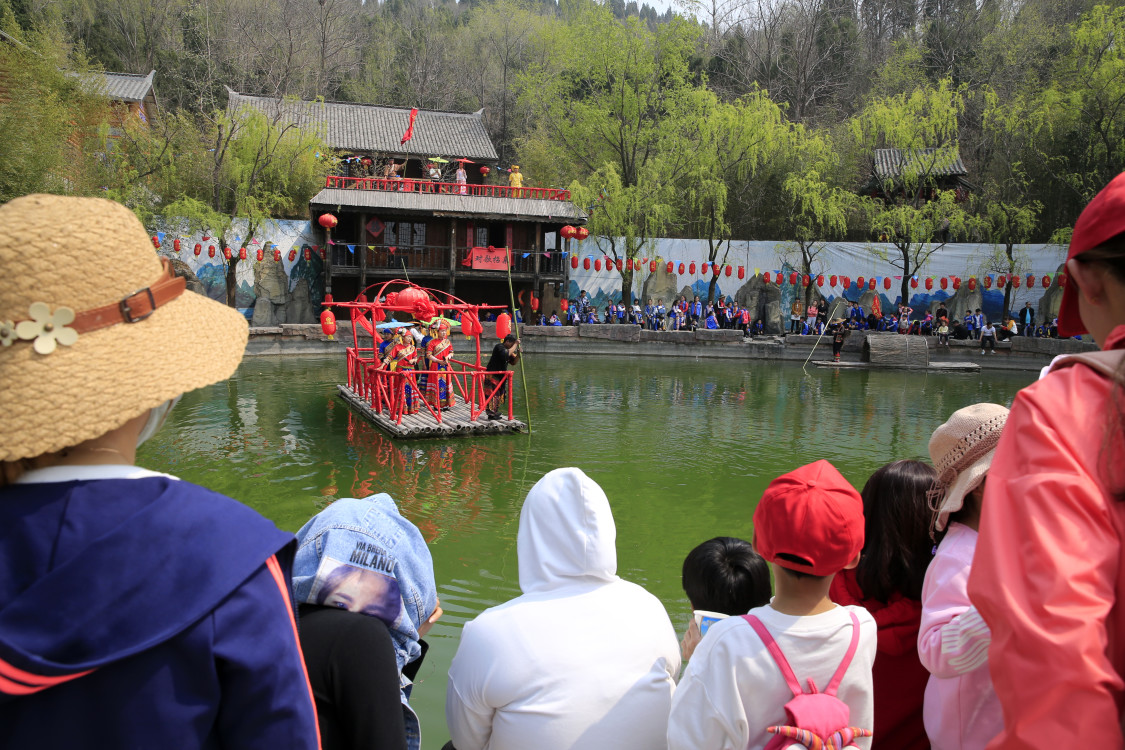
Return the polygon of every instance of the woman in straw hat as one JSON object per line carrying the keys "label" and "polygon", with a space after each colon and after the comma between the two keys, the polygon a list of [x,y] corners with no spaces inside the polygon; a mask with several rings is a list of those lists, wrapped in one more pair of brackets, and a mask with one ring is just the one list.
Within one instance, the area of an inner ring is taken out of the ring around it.
{"label": "woman in straw hat", "polygon": [[[33,195],[0,206],[0,414],[0,697],[3,742],[10,747],[165,747],[314,748],[318,743],[315,713],[297,642],[287,581],[294,539],[245,506],[207,489],[134,466],[136,447],[157,430],[181,393],[228,378],[240,361],[247,338],[247,321],[235,311],[190,291],[155,254],[142,225],[128,209],[107,200]],[[93,274],[86,258],[101,260]]]}
{"label": "woman in straw hat", "polygon": [[987,659],[989,631],[968,597],[967,584],[976,546],[985,481],[1008,416],[1008,408],[984,402],[960,409],[933,433],[928,448],[937,476],[927,496],[932,513],[932,536],[945,532],[925,576],[922,592],[923,607],[918,640],[918,658],[930,673],[924,698],[923,718],[926,731],[934,750],[979,750],[1001,730],[1001,712],[989,675]]}
{"label": "woman in straw hat", "polygon": [[1103,351],[1057,358],[1042,379],[1017,394],[987,489],[980,555],[970,580],[970,593],[992,631],[991,669],[1004,714],[1004,730],[993,747],[1125,747],[1121,721],[1125,695],[1125,508],[1125,176],[1117,176],[1085,209],[1075,225],[1066,265],[1068,275],[1057,326],[1064,337],[1088,332]]}

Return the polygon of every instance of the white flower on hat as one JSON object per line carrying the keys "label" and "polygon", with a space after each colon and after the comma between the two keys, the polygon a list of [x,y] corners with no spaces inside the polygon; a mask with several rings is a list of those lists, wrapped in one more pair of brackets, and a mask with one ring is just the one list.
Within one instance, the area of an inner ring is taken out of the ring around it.
{"label": "white flower on hat", "polygon": [[23,340],[35,339],[33,347],[36,352],[42,355],[48,355],[55,351],[57,344],[68,346],[73,345],[79,337],[76,330],[67,326],[75,320],[75,312],[67,307],[58,307],[52,315],[47,303],[37,302],[31,305],[29,309],[30,320],[20,321],[16,326],[16,335]]}
{"label": "white flower on hat", "polygon": [[5,346],[9,346],[15,341],[17,337],[15,333],[15,324],[11,321],[0,321],[0,345]]}

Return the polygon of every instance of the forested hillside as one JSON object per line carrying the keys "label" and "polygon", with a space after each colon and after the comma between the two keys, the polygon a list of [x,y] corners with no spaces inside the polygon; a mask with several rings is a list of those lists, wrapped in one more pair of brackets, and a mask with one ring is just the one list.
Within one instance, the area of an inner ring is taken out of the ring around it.
{"label": "forested hillside", "polygon": [[[11,138],[32,138],[27,121],[94,123],[66,110],[92,106],[56,68],[144,73],[154,69],[162,112],[156,141],[134,149],[127,168],[67,182],[70,190],[104,191],[135,203],[139,188],[172,201],[197,189],[169,177],[163,154],[194,154],[205,163],[221,138],[226,86],[244,93],[469,111],[481,108],[503,164],[520,163],[529,185],[570,186],[588,208],[594,233],[624,237],[629,249],[656,235],[816,241],[846,236],[890,239],[905,246],[958,238],[1010,242],[1044,241],[1070,225],[1085,202],[1125,165],[1125,15],[1122,4],[1077,0],[698,0],[663,14],[633,2],[478,0],[386,0],[0,0],[0,28],[40,57],[35,85],[14,45],[3,45],[0,73],[32,102],[1,103],[0,122],[25,123],[4,135],[3,198],[35,185],[36,168],[15,165],[28,156]],[[877,148],[935,149],[936,161],[907,170],[892,184],[872,185],[872,155]],[[933,192],[932,172],[959,155],[967,169],[968,195]],[[301,212],[299,198],[267,209]],[[208,180],[202,166],[193,180]]]}

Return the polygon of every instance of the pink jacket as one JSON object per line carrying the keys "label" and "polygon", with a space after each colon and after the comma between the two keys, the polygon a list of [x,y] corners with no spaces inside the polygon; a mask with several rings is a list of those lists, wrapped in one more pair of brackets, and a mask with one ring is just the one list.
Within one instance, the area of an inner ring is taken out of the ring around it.
{"label": "pink jacket", "polygon": [[1001,709],[988,672],[987,655],[990,633],[976,609],[971,606],[967,589],[978,533],[959,523],[951,523],[926,573],[922,595],[923,608],[918,640],[918,654],[921,662],[931,674],[925,692],[923,715],[926,732],[935,750],[980,750],[1002,730]]}
{"label": "pink jacket", "polygon": [[[1111,382],[1103,375],[1080,363],[1054,371],[1017,395],[990,470],[983,507],[980,544],[969,587],[970,595],[992,630],[991,673],[1003,706],[1005,729],[989,748],[1072,747],[1123,748],[1122,710],[1125,699],[1125,591],[1125,504],[1111,497],[1098,469],[1106,414],[1110,408]],[[1106,349],[1125,349],[1125,326],[1117,326],[1106,340]],[[1125,467],[1124,448],[1119,441],[1110,460]]]}

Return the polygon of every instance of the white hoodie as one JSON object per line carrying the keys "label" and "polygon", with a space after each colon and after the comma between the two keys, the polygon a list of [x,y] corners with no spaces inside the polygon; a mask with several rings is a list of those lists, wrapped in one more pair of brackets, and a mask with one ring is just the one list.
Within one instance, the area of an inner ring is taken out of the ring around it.
{"label": "white hoodie", "polygon": [[561,750],[573,748],[647,750],[665,748],[667,723],[680,657],[677,637],[662,603],[638,585],[621,580],[616,574],[615,528],[608,500],[600,487],[577,468],[563,468],[548,473],[530,491],[522,508],[517,544],[521,597],[487,610],[465,626],[449,675],[445,718],[456,750]]}

